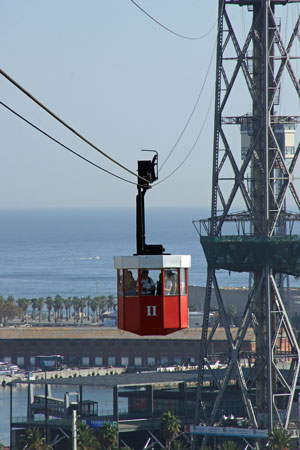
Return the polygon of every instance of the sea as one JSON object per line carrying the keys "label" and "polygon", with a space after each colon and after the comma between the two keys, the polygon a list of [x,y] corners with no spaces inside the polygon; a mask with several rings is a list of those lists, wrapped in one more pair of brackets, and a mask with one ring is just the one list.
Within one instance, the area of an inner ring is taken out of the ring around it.
{"label": "sea", "polygon": [[[46,209],[0,210],[0,295],[6,297],[11,294],[16,298],[33,298],[60,295],[64,297],[79,296],[116,295],[116,274],[112,257],[133,255],[136,251],[135,210],[130,208],[106,209]],[[189,284],[205,286],[206,280],[206,262],[200,243],[199,235],[193,222],[209,216],[209,211],[201,208],[149,208],[146,212],[146,244],[163,244],[167,253],[178,254],[191,254],[192,266],[189,272]],[[248,274],[235,274],[220,270],[220,285],[225,286],[247,286]]]}
{"label": "sea", "polygon": [[[99,388],[96,386],[83,386],[82,393],[83,400],[92,400],[98,402],[98,415],[104,416],[105,415],[113,415],[113,390],[109,388]],[[0,386],[0,400],[1,410],[0,433],[1,442],[5,445],[10,445],[10,387],[4,387]],[[27,404],[28,392],[27,385],[19,383],[13,386],[12,391],[12,415],[15,422],[20,421],[26,417],[27,411]],[[51,396],[62,399],[63,401],[65,392],[79,393],[79,386],[75,385],[65,385],[51,385]],[[127,398],[119,398],[119,413],[128,411]],[[33,395],[44,395],[45,390],[43,385],[33,385]],[[36,418],[44,419],[44,416],[36,416]],[[70,397],[72,401],[75,399],[74,395]]]}
{"label": "sea", "polygon": [[[65,297],[80,296],[116,295],[116,273],[112,257],[133,255],[136,251],[135,209],[125,208],[73,209],[0,209],[0,294],[5,298],[10,294],[17,298],[35,298],[59,295]],[[206,264],[195,221],[209,217],[209,210],[202,208],[148,208],[146,212],[146,244],[163,244],[167,253],[191,255],[192,266],[189,272],[189,285],[206,286]],[[1,418],[0,423],[0,437],[5,445],[9,445],[9,387],[0,387]],[[99,399],[99,410],[112,410],[112,390],[89,387],[85,393],[84,398]],[[248,274],[219,271],[218,278],[220,287],[239,287],[248,285]],[[25,415],[26,408],[27,390],[20,385],[13,388],[13,415]],[[56,396],[62,396],[66,389],[57,388]],[[300,281],[292,279],[291,286],[298,286]]]}

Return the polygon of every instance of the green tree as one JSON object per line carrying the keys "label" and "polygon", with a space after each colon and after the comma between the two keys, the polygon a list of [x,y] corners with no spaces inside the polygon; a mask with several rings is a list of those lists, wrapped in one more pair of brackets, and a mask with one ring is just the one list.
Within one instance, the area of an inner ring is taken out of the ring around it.
{"label": "green tree", "polygon": [[95,450],[99,448],[99,444],[94,432],[89,426],[83,423],[81,423],[78,428],[78,432],[77,445],[78,450]]}
{"label": "green tree", "polygon": [[113,450],[113,449],[118,447],[118,430],[116,426],[115,425],[111,425],[111,423],[107,422],[108,423],[104,423],[102,427],[98,429],[96,433],[100,443],[100,449],[103,450]]}
{"label": "green tree", "polygon": [[22,311],[20,307],[19,307],[10,299],[9,298],[5,300],[1,295],[0,297],[0,322],[2,325],[6,325],[8,320],[11,320],[22,315]]}
{"label": "green tree", "polygon": [[186,443],[180,440],[177,440],[172,443],[172,450],[188,450],[189,447],[188,447]]}
{"label": "green tree", "polygon": [[231,325],[235,324],[234,323],[234,320],[237,314],[237,309],[235,305],[234,304],[230,304],[227,309],[227,313],[230,319]]}
{"label": "green tree", "polygon": [[51,296],[47,296],[46,299],[46,303],[48,311],[48,322],[51,322],[51,313],[53,306],[54,302],[52,297]]}
{"label": "green tree", "polygon": [[194,312],[198,312],[200,310],[199,306],[195,304],[191,304],[190,306],[189,304],[189,311]]}
{"label": "green tree", "polygon": [[291,434],[286,429],[279,427],[274,427],[272,431],[269,434],[268,444],[269,444],[272,449],[273,450],[281,450],[288,449],[290,448],[291,440]]}
{"label": "green tree", "polygon": [[228,440],[230,441],[226,441],[221,444],[218,445],[218,450],[238,450],[240,447],[234,441]]}
{"label": "green tree", "polygon": [[166,446],[167,450],[170,450],[172,442],[175,440],[179,433],[181,425],[179,418],[172,413],[173,412],[168,411],[168,412],[163,413],[161,417],[160,418],[160,430],[161,434],[165,440],[166,442]]}
{"label": "green tree", "polygon": [[52,446],[45,443],[45,439],[43,436],[43,430],[35,427],[33,428],[27,429],[25,435],[23,435],[23,441],[24,445],[23,449],[30,450],[52,450],[53,448]]}

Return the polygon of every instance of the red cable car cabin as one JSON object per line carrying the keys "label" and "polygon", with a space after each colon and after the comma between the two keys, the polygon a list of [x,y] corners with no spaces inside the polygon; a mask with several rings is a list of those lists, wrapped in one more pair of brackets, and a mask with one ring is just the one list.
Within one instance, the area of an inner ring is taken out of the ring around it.
{"label": "red cable car cabin", "polygon": [[188,327],[188,269],[191,265],[191,257],[187,255],[139,255],[126,257],[114,257],[114,264],[118,274],[118,328],[140,335],[166,335]]}

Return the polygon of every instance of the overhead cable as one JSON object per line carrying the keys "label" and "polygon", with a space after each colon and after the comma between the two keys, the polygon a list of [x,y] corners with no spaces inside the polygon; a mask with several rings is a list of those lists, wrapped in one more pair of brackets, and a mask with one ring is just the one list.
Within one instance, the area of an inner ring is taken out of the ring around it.
{"label": "overhead cable", "polygon": [[213,90],[208,108],[206,114],[205,118],[202,125],[199,133],[194,143],[188,153],[180,164],[167,176],[153,185],[153,187],[155,187],[169,178],[182,166],[191,154],[195,148],[198,141],[201,135],[207,120],[208,116],[211,106],[215,90],[214,88]]}
{"label": "overhead cable", "polygon": [[141,177],[136,173],[127,168],[104,152],[98,147],[81,135],[74,129],[44,105],[31,94],[11,77],[0,68],[0,74],[2,75],[15,86],[20,90],[33,101],[49,114],[53,117],[70,131],[101,154],[112,162],[136,177],[144,181],[148,181],[142,177]]}
{"label": "overhead cable", "polygon": [[67,150],[88,163],[114,177],[131,184],[136,185],[138,185],[136,183],[128,180],[111,172],[96,164],[91,161],[70,148],[53,137],[31,122],[11,108],[7,105],[1,101],[0,100],[0,105],[1,105],[28,124],[35,129],[56,143]]}
{"label": "overhead cable", "polygon": [[204,89],[208,76],[211,66],[215,52],[216,46],[217,41],[216,40],[211,56],[206,74],[199,93],[191,113],[186,123],[177,140],[173,146],[169,153],[164,160],[160,167],[160,172],[164,166],[173,153],[178,144],[187,128],[192,118],[197,107]]}
{"label": "overhead cable", "polygon": [[162,23],[157,20],[146,11],[137,3],[133,0],[129,0],[146,15],[152,20],[160,26],[169,32],[175,35],[184,39],[191,40],[199,40],[205,38],[213,29],[217,20],[209,30],[208,32],[207,32],[203,35],[196,37],[191,37],[183,35],[180,34],[163,25]]}

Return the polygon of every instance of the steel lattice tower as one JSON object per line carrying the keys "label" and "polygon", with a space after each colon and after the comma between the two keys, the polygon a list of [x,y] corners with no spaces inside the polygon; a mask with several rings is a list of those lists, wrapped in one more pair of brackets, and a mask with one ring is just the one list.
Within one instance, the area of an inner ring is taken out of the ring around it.
{"label": "steel lattice tower", "polygon": [[[300,122],[300,117],[296,115],[278,115],[279,95],[284,73],[289,82],[291,93],[296,99],[300,98],[300,85],[293,67],[298,57],[293,51],[300,40],[300,23],[299,12],[295,15],[286,43],[281,35],[280,24],[276,17],[276,9],[294,8],[300,0],[219,0],[216,75],[211,218],[199,221],[199,234],[208,264],[203,326],[200,352],[195,424],[213,425],[218,422],[224,396],[234,376],[247,419],[250,427],[272,430],[275,424],[288,429],[300,362],[299,348],[278,285],[278,278],[289,275],[300,276],[300,235],[292,235],[292,225],[299,220],[300,202],[295,186],[293,175],[300,150],[300,142],[287,162],[284,148],[280,144],[276,131],[280,125],[293,126]],[[233,333],[228,321],[226,309],[218,282],[218,269],[253,273],[251,285],[241,324]],[[228,364],[223,380],[217,378],[207,359],[208,347],[221,321],[223,325],[228,343]],[[233,125],[249,127],[250,144],[242,160],[240,157],[240,147],[237,143],[237,134],[232,134]],[[249,330],[254,334],[255,347],[251,354],[251,370],[245,371],[242,364],[243,354],[243,343]],[[215,382],[215,396],[209,412],[205,403],[204,370],[208,370]],[[244,39],[236,32],[240,25],[240,15],[235,26],[237,8],[243,8],[247,18],[251,15]],[[219,311],[219,319],[209,328],[209,317],[213,291],[216,298]],[[245,212],[235,213],[234,202],[238,199],[245,204]],[[287,212],[285,207],[287,198],[293,200],[297,213]],[[236,85],[240,91],[240,101],[231,100]],[[236,224],[237,234],[225,234],[232,223]],[[240,115],[226,115],[227,110],[239,110]],[[282,349],[282,336],[286,343],[286,349]],[[248,103],[253,110],[247,115]],[[241,82],[245,87],[240,89]]]}

